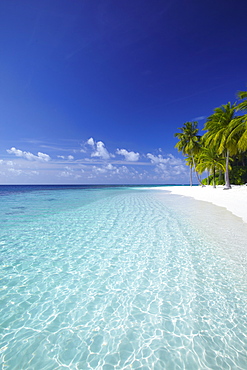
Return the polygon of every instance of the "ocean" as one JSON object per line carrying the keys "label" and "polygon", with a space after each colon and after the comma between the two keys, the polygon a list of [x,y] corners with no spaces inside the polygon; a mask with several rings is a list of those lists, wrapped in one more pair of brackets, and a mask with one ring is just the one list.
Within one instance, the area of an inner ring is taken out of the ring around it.
{"label": "ocean", "polygon": [[182,369],[247,369],[247,258],[246,247],[247,225],[224,209],[188,198],[174,195],[155,187],[59,186],[0,186],[0,359],[3,369],[17,370],[94,369],[102,370],[125,369],[147,370]]}

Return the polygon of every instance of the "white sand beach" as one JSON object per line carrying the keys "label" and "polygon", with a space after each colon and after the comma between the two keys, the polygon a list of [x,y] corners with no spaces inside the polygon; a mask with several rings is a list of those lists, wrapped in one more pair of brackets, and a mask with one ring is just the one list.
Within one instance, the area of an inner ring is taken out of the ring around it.
{"label": "white sand beach", "polygon": [[189,186],[175,186],[161,187],[160,189],[169,191],[173,194],[175,194],[194,198],[195,199],[209,202],[218,206],[223,207],[237,216],[243,219],[243,221],[247,223],[247,186],[243,185],[242,186],[232,185],[232,189],[226,190],[222,190],[225,188],[222,186],[217,186],[215,189],[211,186],[204,186],[206,187],[196,186],[191,187]]}

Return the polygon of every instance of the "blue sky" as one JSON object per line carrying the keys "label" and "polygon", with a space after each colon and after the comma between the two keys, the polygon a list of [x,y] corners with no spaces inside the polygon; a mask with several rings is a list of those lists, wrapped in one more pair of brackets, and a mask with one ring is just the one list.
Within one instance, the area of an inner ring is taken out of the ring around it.
{"label": "blue sky", "polygon": [[37,1],[1,0],[0,5],[0,82],[0,184],[7,184],[78,184],[170,184],[188,183],[189,175],[182,156],[174,148],[176,141],[174,134],[186,121],[198,120],[200,128],[216,106],[236,101],[236,91],[247,89],[247,4],[245,0],[206,0],[83,0],[77,1],[65,0]]}

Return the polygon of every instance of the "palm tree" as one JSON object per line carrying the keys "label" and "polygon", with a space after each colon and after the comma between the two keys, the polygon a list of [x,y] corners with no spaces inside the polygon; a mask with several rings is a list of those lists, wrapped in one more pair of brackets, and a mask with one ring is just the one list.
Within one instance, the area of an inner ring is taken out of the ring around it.
{"label": "palm tree", "polygon": [[184,123],[183,127],[178,129],[182,131],[173,135],[179,139],[179,140],[175,146],[175,149],[176,147],[180,153],[181,151],[183,155],[188,157],[187,162],[189,163],[190,169],[190,186],[192,186],[192,168],[194,167],[195,170],[195,155],[199,152],[200,148],[200,137],[198,134],[199,129],[198,128],[198,122],[194,121],[195,122],[188,122]]}
{"label": "palm tree", "polygon": [[214,113],[210,116],[205,124],[204,130],[208,131],[203,135],[203,139],[206,147],[215,147],[219,155],[224,154],[226,162],[225,167],[225,189],[230,189],[231,187],[229,179],[229,161],[230,155],[236,154],[238,150],[237,147],[237,139],[235,135],[230,135],[232,131],[232,127],[235,111],[235,104],[232,105],[229,101],[227,104],[214,109]]}
{"label": "palm tree", "polygon": [[237,94],[238,98],[243,101],[238,104],[237,106],[237,110],[246,111],[247,111],[247,91],[239,91]]}
{"label": "palm tree", "polygon": [[193,182],[192,177],[193,161],[191,156],[187,156],[185,159],[187,167],[188,165],[190,169],[190,186],[192,186],[192,180]]}
{"label": "palm tree", "polygon": [[198,163],[196,167],[197,171],[200,173],[202,173],[208,169],[209,173],[213,175],[213,187],[216,188],[215,178],[216,172],[217,170],[221,170],[225,171],[225,160],[222,156],[218,154],[215,148],[210,148],[203,147],[198,157]]}
{"label": "palm tree", "polygon": [[[247,149],[247,113],[246,113],[241,116],[236,117],[232,122],[231,125],[231,132],[229,138],[230,138],[237,135],[238,137],[237,143],[237,147],[240,153],[246,151]],[[247,112],[247,91],[241,91],[237,93],[239,100],[243,100],[236,105],[236,111],[243,111]]]}

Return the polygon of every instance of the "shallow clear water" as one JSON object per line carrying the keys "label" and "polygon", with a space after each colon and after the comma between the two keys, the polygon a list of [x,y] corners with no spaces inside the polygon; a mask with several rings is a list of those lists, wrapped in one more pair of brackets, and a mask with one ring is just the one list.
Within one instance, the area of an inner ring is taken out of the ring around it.
{"label": "shallow clear water", "polygon": [[247,226],[239,219],[223,209],[209,204],[178,196],[154,189],[117,188],[91,189],[52,189],[45,190],[1,192],[0,199],[0,356],[3,369],[53,369],[190,369],[247,369],[247,269],[246,246]]}

